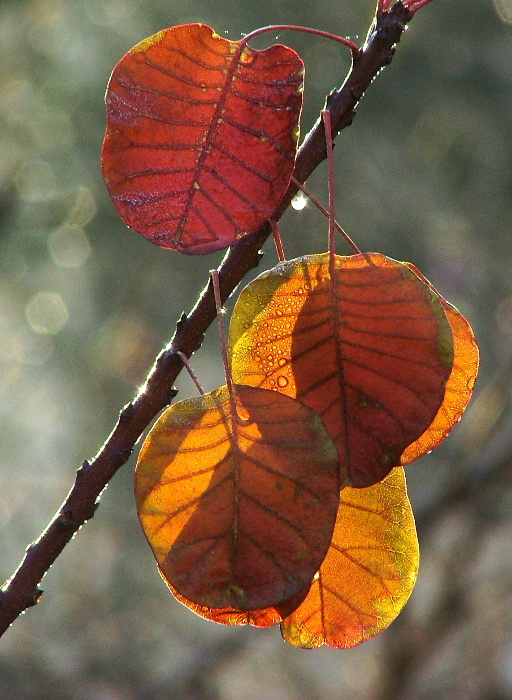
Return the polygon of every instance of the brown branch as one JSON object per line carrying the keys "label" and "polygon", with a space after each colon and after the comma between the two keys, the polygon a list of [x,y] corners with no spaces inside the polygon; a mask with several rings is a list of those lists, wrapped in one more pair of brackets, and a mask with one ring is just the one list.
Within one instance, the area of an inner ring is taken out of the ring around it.
{"label": "brown branch", "polygon": [[[216,316],[215,303],[210,283],[205,288],[189,316],[183,316],[178,323],[173,338],[158,356],[142,390],[121,412],[116,426],[92,461],[84,463],[77,472],[74,484],[61,507],[40,537],[28,547],[25,556],[15,573],[6,583],[0,595],[0,636],[23,611],[37,602],[42,592],[38,586],[47,571],[80,527],[94,514],[101,492],[120,467],[126,462],[142,432],[175,395],[171,387],[183,365],[177,351],[181,351],[188,357],[200,347],[204,334]],[[364,47],[353,59],[352,66],[344,85],[327,96],[327,106],[331,113],[333,138],[344,128],[351,124],[357,104],[379,71],[391,61],[395,47],[413,13],[399,1],[391,9],[378,18],[372,27]],[[256,232],[242,239],[230,249],[219,268],[221,291],[223,301],[231,294],[246,273],[257,265],[261,257],[260,248],[271,232],[270,226],[266,224]],[[319,119],[306,138],[298,153],[294,176],[301,184],[327,156],[323,123]],[[291,184],[274,218],[278,220],[287,209],[298,187]]]}

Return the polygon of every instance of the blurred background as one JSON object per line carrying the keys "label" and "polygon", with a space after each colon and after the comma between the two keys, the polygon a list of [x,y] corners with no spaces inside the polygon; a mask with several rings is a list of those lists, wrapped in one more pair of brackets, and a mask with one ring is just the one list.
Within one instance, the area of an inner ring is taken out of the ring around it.
{"label": "blurred background", "polygon": [[[435,0],[419,13],[404,36],[392,65],[379,76],[362,102],[353,125],[337,138],[337,217],[361,248],[412,262],[472,321],[483,359],[474,399],[463,421],[440,448],[407,469],[410,496],[417,518],[422,558],[417,586],[405,610],[385,633],[355,649],[304,651],[286,646],[277,629],[228,628],[201,620],[172,599],[159,575],[136,518],[132,488],[134,459],[122,468],[103,495],[96,517],[79,532],[44,579],[42,602],[17,621],[0,642],[0,700],[371,700],[505,700],[512,697],[512,405],[512,4],[506,0]],[[104,92],[113,65],[137,42],[165,27],[200,20],[232,40],[259,26],[274,23],[303,24],[363,40],[374,10],[373,0],[221,0],[0,0],[0,579],[8,578],[64,498],[83,459],[94,455],[114,425],[120,408],[135,395],[160,347],[169,340],[180,313],[189,309],[222,254],[194,258],[158,249],[122,225],[101,180],[99,159],[104,129]],[[299,50],[308,67],[302,133],[311,128],[327,92],[342,82],[348,67],[348,50],[310,35],[283,33],[277,38]],[[283,217],[282,233],[288,257],[325,250],[327,223],[311,206]],[[207,391],[224,383],[216,330],[211,330],[193,364]],[[323,164],[309,181],[310,188],[326,202],[326,169]],[[180,399],[196,393],[192,382],[183,375],[176,381]],[[261,268],[275,264],[275,254],[269,245]],[[275,41],[270,34],[254,43],[259,48]]]}

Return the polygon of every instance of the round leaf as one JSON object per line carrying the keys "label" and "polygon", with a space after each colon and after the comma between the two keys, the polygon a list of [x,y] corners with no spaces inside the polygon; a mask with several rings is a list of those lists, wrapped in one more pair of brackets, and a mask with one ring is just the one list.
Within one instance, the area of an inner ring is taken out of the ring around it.
{"label": "round leaf", "polygon": [[302,604],[283,621],[281,628],[285,640],[294,646],[312,648],[325,644],[337,648],[349,648],[363,642],[382,631],[394,620],[408,599],[416,581],[419,559],[419,550],[412,510],[407,495],[404,471],[398,466],[381,482],[365,489],[346,488],[342,490],[339,511],[332,542],[327,555],[312,583],[309,593]]}
{"label": "round leaf", "polygon": [[337,447],[342,485],[365,487],[380,481],[398,464],[405,448],[420,437],[433,421],[444,398],[445,386],[453,363],[453,341],[451,329],[438,295],[406,265],[376,253],[335,257],[332,279],[328,254],[307,256],[282,263],[249,284],[241,294],[234,309],[230,331],[230,347],[233,377],[237,382],[276,390],[298,399],[318,412],[323,419]]}
{"label": "round leaf", "polygon": [[294,163],[302,98],[303,62],[292,49],[278,44],[261,51],[219,36],[206,24],[189,24],[166,29],[138,44],[120,60],[113,72],[106,92],[107,124],[102,156],[103,177],[117,210],[126,224],[157,245],[187,253],[206,253],[230,246],[243,234],[254,231],[273,214],[288,185]]}
{"label": "round leaf", "polygon": [[339,502],[339,480],[334,446],[320,418],[309,408],[283,395],[247,386],[236,386],[232,401],[226,386],[206,395],[177,403],[165,411],[151,431],[142,448],[136,470],[135,490],[138,513],[144,531],[164,576],[181,595],[193,602],[210,607],[249,610],[279,605],[307,586],[328,550]]}

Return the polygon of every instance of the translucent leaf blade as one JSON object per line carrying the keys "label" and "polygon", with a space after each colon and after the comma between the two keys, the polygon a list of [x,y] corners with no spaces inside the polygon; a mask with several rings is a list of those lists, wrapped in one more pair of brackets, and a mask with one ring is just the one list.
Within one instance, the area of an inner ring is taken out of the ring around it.
{"label": "translucent leaf blade", "polygon": [[398,464],[405,448],[420,437],[433,421],[443,400],[445,387],[453,363],[453,341],[451,329],[438,296],[408,266],[375,253],[335,258],[334,283],[330,279],[328,254],[309,256],[282,263],[249,284],[241,294],[234,309],[230,331],[230,348],[233,376],[237,382],[273,389],[289,395],[314,408],[323,419],[337,447],[342,483],[363,488],[381,480]]}
{"label": "translucent leaf blade", "polygon": [[171,406],[157,422],[143,445],[136,470],[135,493],[140,521],[163,574],[182,596],[195,603],[214,608],[258,609],[280,605],[306,586],[319,566],[329,546],[339,501],[339,478],[337,473],[335,448],[321,420],[312,410],[285,396],[251,387],[237,386],[236,391],[236,409],[233,416],[227,387]]}
{"label": "translucent leaf blade", "polygon": [[309,586],[301,591],[290,599],[277,606],[260,609],[248,610],[242,610],[231,607],[219,608],[214,608],[197,604],[185,598],[169,583],[164,574],[160,571],[161,575],[174,596],[177,600],[199,616],[215,623],[233,626],[249,625],[262,628],[269,627],[279,623],[296,609],[304,600],[308,592]]}
{"label": "translucent leaf blade", "polygon": [[337,648],[351,648],[383,631],[397,616],[407,601],[416,581],[419,559],[419,550],[413,515],[407,495],[403,468],[397,467],[381,482],[365,489],[355,489],[348,487],[343,490],[332,543],[304,601],[281,625],[283,637],[290,644],[304,648],[313,648],[325,645]]}
{"label": "translucent leaf blade", "polygon": [[166,29],[140,43],[122,58],[113,71],[106,93],[107,126],[102,155],[103,176],[117,210],[127,225],[157,245],[186,253],[201,254],[224,248],[232,244],[243,234],[254,231],[274,212],[288,185],[294,163],[302,98],[303,62],[292,49],[278,45],[259,51],[221,37],[205,24],[188,24]]}
{"label": "translucent leaf blade", "polygon": [[[401,464],[405,465],[426,454],[435,448],[445,439],[461,418],[471,398],[479,367],[479,351],[473,331],[467,319],[451,304],[439,295],[442,304],[451,327],[454,341],[454,357],[452,369],[446,385],[444,400],[433,422],[420,438],[407,447],[401,457]],[[411,268],[429,284],[417,269],[409,264]]]}

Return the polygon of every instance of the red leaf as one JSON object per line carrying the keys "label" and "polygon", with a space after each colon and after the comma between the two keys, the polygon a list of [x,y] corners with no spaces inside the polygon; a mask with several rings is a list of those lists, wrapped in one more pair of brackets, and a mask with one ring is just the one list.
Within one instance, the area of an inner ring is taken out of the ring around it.
{"label": "red leaf", "polygon": [[442,403],[453,360],[453,341],[451,329],[438,295],[406,265],[375,252],[352,256],[335,256],[332,280],[328,254],[307,256],[282,263],[249,284],[238,298],[231,321],[230,344],[233,377],[237,382],[277,390],[299,400],[314,409],[322,418],[337,447],[342,485],[365,487],[382,480],[399,461],[406,447],[421,436],[433,421]]}
{"label": "red leaf", "polygon": [[103,176],[116,208],[126,224],[159,246],[193,254],[202,254],[230,246],[243,234],[254,231],[274,212],[288,185],[294,163],[300,111],[302,103],[303,63],[292,49],[278,44],[261,51],[220,37],[206,24],[189,24],[164,30],[138,44],[120,60],[113,72],[106,94],[107,126],[102,157]]}

